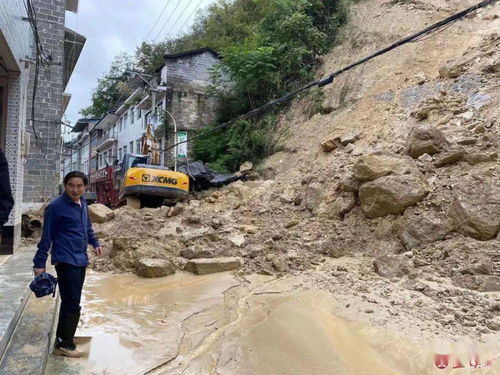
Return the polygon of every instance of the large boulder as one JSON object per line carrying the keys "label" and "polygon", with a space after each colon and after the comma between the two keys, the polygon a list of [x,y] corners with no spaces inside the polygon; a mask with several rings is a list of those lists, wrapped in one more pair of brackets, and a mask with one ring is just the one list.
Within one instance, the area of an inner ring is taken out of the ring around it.
{"label": "large boulder", "polygon": [[386,255],[376,258],[373,263],[374,271],[381,276],[387,278],[401,277],[410,273],[410,261],[405,256],[399,256]]}
{"label": "large boulder", "polygon": [[474,238],[480,240],[489,240],[495,238],[500,229],[500,184],[498,177],[485,175],[481,179],[477,179],[472,176],[468,176],[462,179],[459,185],[455,187],[454,199],[449,211],[449,214],[454,224],[455,230],[460,233]]}
{"label": "large boulder", "polygon": [[403,213],[406,208],[415,204],[425,197],[429,190],[427,183],[420,177],[412,175],[392,175],[379,178],[374,181],[368,182],[362,185],[359,192],[360,201],[363,211],[367,217],[372,218],[385,216],[389,214],[398,214]]}
{"label": "large boulder", "polygon": [[234,270],[240,268],[243,263],[241,257],[221,257],[219,258],[205,258],[193,259],[188,262],[185,267],[185,270],[196,274],[201,275],[219,272]]}
{"label": "large boulder", "polygon": [[372,181],[380,177],[388,175],[403,170],[407,163],[406,160],[397,157],[386,155],[372,154],[368,154],[360,157],[353,166],[352,171],[353,178],[359,181]]}
{"label": "large boulder", "polygon": [[173,265],[169,260],[161,259],[155,259],[143,258],[138,260],[135,269],[135,273],[139,276],[147,278],[153,278],[167,276],[175,273],[175,269]]}
{"label": "large boulder", "polygon": [[446,235],[452,231],[453,227],[447,219],[440,217],[437,214],[429,212],[420,212],[418,214],[408,215],[406,211],[402,221],[402,230],[400,236],[404,246],[407,250],[411,250],[420,246],[444,239]]}
{"label": "large boulder", "polygon": [[431,155],[439,153],[445,149],[449,144],[442,132],[433,126],[426,124],[420,124],[422,125],[415,126],[410,133],[407,142],[407,147],[409,155],[414,158],[417,158],[425,153]]}
{"label": "large boulder", "polygon": [[109,221],[113,219],[115,215],[113,211],[109,208],[106,206],[102,204],[97,203],[88,206],[89,212],[90,220],[95,223],[104,223]]}

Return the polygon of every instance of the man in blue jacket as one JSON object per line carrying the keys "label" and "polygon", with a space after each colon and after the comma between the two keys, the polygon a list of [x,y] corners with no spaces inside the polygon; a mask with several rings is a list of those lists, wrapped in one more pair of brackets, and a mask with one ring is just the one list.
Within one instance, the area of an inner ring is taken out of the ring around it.
{"label": "man in blue jacket", "polygon": [[88,182],[86,175],[75,171],[67,174],[63,179],[64,193],[57,197],[47,206],[44,217],[43,234],[33,261],[35,277],[45,271],[48,252],[51,248],[52,263],[55,267],[57,274],[61,302],[54,354],[62,355],[70,357],[81,357],[83,353],[78,351],[73,341],[80,317],[80,300],[85,277],[86,268],[88,264],[87,245],[92,244],[95,254],[99,256],[103,253],[92,227],[88,212],[87,204],[83,196]]}

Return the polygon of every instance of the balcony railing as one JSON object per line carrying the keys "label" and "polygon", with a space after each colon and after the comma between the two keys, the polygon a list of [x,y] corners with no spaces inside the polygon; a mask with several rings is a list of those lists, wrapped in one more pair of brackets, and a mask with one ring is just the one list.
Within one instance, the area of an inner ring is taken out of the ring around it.
{"label": "balcony railing", "polygon": [[117,143],[117,139],[113,137],[111,137],[106,139],[98,145],[95,149],[95,150],[99,152],[103,150],[105,150],[112,146],[116,141]]}

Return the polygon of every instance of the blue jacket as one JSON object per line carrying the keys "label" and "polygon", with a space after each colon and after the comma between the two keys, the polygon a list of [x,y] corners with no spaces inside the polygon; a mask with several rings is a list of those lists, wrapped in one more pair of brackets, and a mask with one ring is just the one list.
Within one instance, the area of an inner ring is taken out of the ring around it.
{"label": "blue jacket", "polygon": [[52,264],[60,262],[78,266],[87,266],[89,262],[87,254],[87,247],[90,243],[94,248],[99,246],[99,245],[88,214],[88,207],[85,198],[81,197],[81,205],[74,203],[67,194],[63,193],[52,201],[47,207],[45,212],[42,237],[38,245],[38,249],[33,260],[34,264],[34,268],[45,268],[48,252],[51,247]]}

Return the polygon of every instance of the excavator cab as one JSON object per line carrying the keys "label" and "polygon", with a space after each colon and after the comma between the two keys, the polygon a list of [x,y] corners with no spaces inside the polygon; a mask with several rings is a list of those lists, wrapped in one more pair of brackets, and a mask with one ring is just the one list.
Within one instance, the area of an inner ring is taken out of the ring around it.
{"label": "excavator cab", "polygon": [[143,138],[142,151],[145,153],[140,155],[129,154],[125,154],[122,161],[120,174],[121,178],[119,197],[120,201],[136,208],[145,206],[152,207],[157,207],[165,203],[174,203],[181,200],[187,199],[189,192],[189,177],[184,173],[172,171],[165,167],[160,166],[160,154],[157,139],[153,136],[151,127],[149,125]]}

